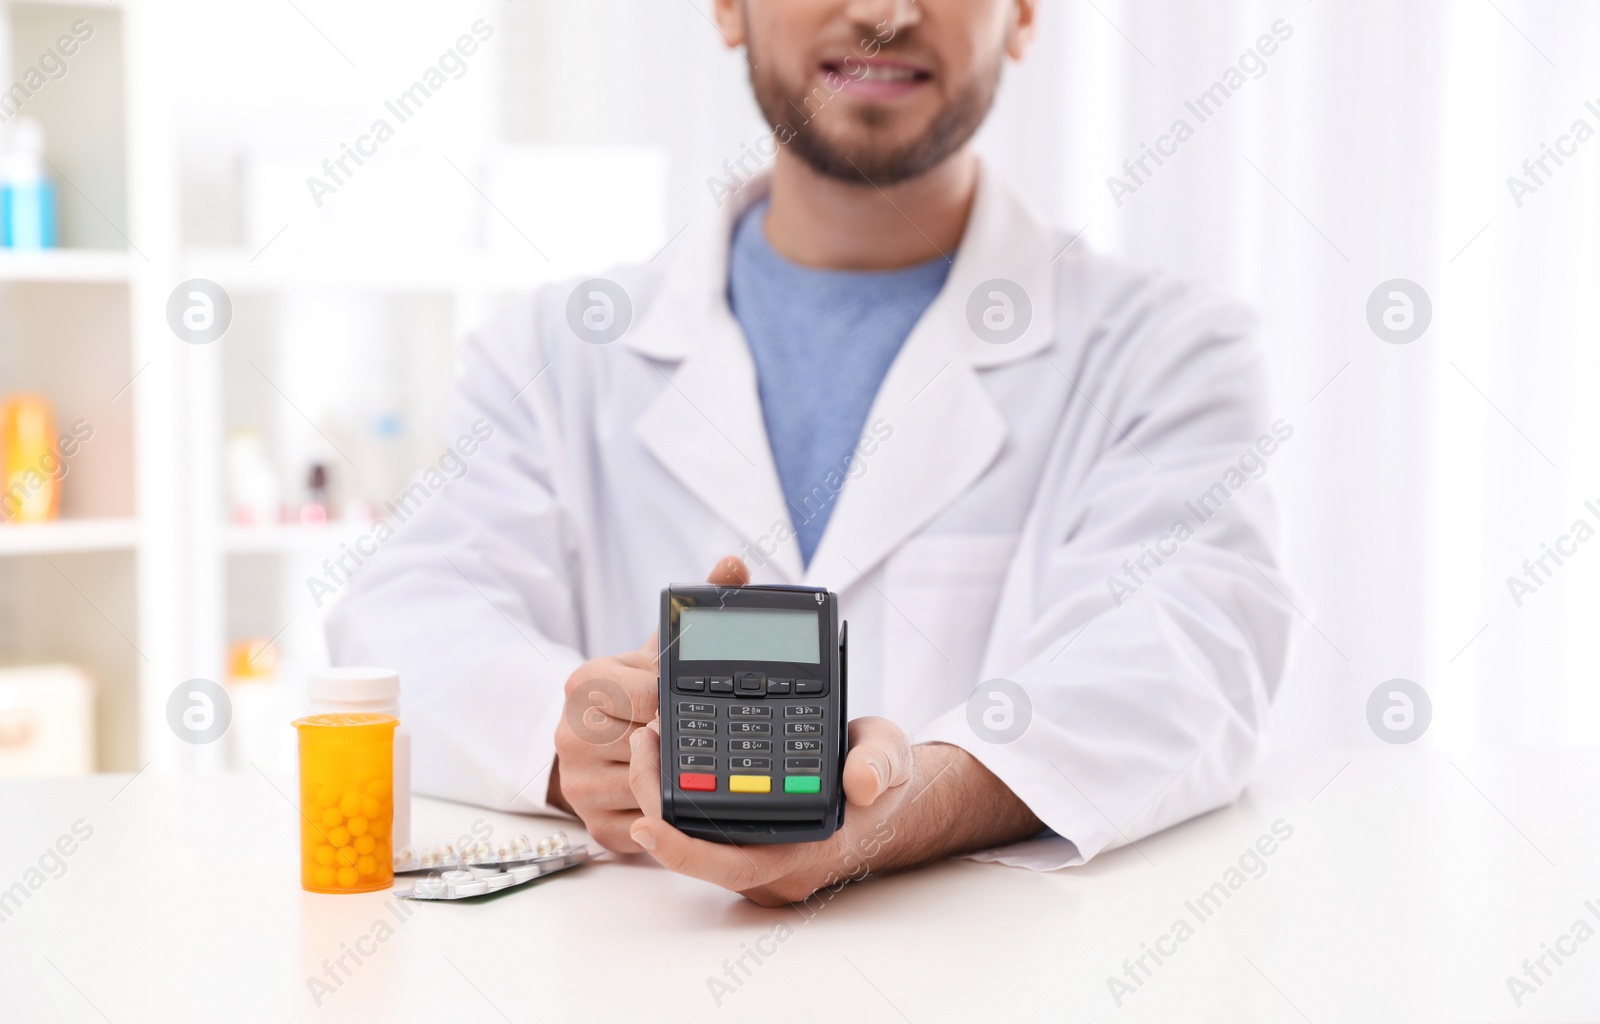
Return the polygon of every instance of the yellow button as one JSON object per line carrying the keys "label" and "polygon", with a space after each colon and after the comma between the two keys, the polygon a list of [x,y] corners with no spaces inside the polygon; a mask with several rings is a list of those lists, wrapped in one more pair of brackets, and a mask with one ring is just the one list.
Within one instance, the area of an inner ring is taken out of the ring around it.
{"label": "yellow button", "polygon": [[771,789],[771,776],[739,775],[730,775],[728,788],[730,792],[741,793],[769,793]]}

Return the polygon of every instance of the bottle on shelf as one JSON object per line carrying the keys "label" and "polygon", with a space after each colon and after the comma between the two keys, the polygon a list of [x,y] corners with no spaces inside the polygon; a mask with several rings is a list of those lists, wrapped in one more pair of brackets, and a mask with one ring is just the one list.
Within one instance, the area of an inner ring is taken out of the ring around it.
{"label": "bottle on shelf", "polygon": [[294,764],[292,740],[282,734],[281,721],[291,712],[293,700],[287,698],[280,676],[278,649],[272,638],[254,637],[230,642],[228,656],[227,691],[232,704],[233,718],[227,736],[234,769],[249,772],[253,764],[267,771],[288,769]]}
{"label": "bottle on shelf", "polygon": [[55,187],[46,171],[44,130],[36,119],[24,116],[14,119],[6,128],[0,150],[0,244],[7,248],[32,250],[55,248],[57,244],[57,205]]}
{"label": "bottle on shelf", "polygon": [[61,481],[64,469],[56,442],[49,401],[37,395],[14,395],[0,405],[0,523],[31,523],[51,521],[58,517]]}
{"label": "bottle on shelf", "polygon": [[329,476],[327,466],[321,463],[315,463],[310,466],[308,474],[306,499],[299,512],[299,517],[302,524],[309,525],[322,525],[330,520],[331,505],[329,487]]}
{"label": "bottle on shelf", "polygon": [[227,472],[231,503],[231,518],[236,524],[250,526],[268,526],[277,521],[281,513],[282,496],[277,471],[271,461],[261,436],[254,431],[240,430],[229,435],[226,451]]}
{"label": "bottle on shelf", "polygon": [[350,517],[359,521],[372,522],[382,518],[386,513],[386,504],[405,488],[410,474],[404,416],[399,411],[390,409],[364,418],[364,427],[357,441],[359,471],[354,474],[356,494],[347,506]]}

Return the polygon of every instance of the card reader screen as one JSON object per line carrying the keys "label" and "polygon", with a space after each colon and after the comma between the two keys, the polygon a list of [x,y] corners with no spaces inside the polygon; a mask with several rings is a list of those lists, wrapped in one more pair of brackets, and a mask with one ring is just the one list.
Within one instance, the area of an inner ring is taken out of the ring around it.
{"label": "card reader screen", "polygon": [[779,661],[820,664],[818,618],[814,612],[782,609],[685,608],[680,612],[678,657],[682,660],[697,661],[718,660]]}

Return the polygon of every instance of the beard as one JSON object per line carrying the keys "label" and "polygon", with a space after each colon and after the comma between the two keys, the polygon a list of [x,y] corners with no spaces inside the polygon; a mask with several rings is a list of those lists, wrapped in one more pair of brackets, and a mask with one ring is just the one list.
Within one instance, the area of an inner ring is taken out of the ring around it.
{"label": "beard", "polygon": [[[786,145],[818,174],[853,183],[867,182],[877,186],[892,185],[918,177],[945,161],[971,140],[992,106],[1000,76],[1000,62],[974,76],[950,99],[921,133],[906,142],[889,143],[887,134],[875,131],[893,124],[895,113],[871,103],[852,110],[841,104],[835,108],[824,84],[820,95],[829,97],[818,107],[819,94],[782,78],[776,69],[777,61],[764,59],[750,70],[751,87],[763,116]],[[856,140],[832,139],[822,126],[846,119],[865,129]]]}

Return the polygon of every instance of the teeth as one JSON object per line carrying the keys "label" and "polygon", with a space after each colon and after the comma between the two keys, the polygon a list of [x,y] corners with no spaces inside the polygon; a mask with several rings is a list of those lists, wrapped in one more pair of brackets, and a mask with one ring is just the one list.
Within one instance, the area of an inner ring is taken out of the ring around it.
{"label": "teeth", "polygon": [[863,80],[876,81],[901,81],[910,80],[916,77],[916,72],[908,68],[869,66],[862,78]]}

